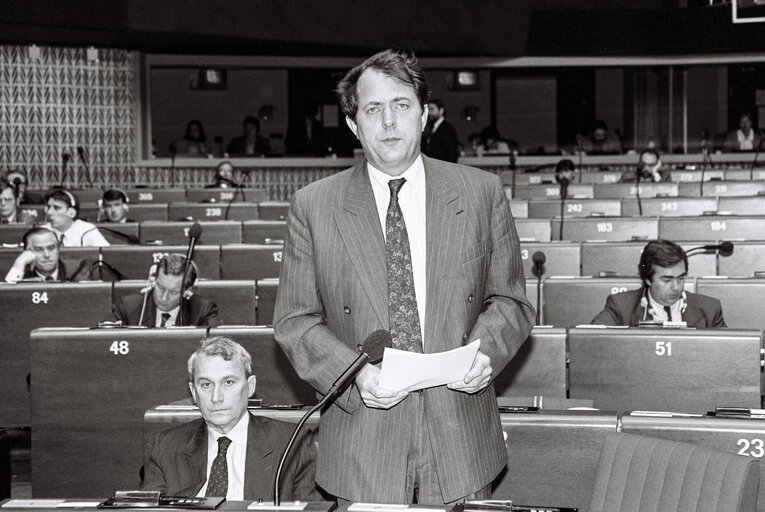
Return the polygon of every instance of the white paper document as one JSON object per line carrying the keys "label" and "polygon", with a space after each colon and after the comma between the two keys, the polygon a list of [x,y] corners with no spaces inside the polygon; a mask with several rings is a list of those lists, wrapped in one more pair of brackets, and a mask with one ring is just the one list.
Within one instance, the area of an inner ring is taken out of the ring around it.
{"label": "white paper document", "polygon": [[480,340],[476,340],[468,345],[445,352],[429,354],[423,354],[389,348],[385,348],[381,369],[379,385],[383,388],[395,391],[403,390],[412,391],[443,385],[463,379],[470,369],[474,360],[480,344]]}

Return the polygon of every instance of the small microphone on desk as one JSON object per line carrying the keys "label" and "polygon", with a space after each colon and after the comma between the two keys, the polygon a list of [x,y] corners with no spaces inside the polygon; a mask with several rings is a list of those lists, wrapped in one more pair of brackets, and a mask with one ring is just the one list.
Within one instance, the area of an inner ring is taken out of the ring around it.
{"label": "small microphone on desk", "polygon": [[310,416],[330,402],[334,401],[351,382],[367,363],[374,364],[382,360],[385,347],[392,347],[392,338],[390,332],[385,330],[377,330],[368,335],[363,344],[358,346],[360,354],[334,382],[325,396],[305,414],[297,424],[290,439],[283,452],[276,472],[274,484],[274,501],[275,507],[280,507],[280,483],[281,473],[287,457],[295,441],[300,430]]}
{"label": "small microphone on desk", "polygon": [[533,267],[532,272],[537,279],[536,317],[536,325],[540,325],[541,294],[541,283],[544,272],[544,265],[546,261],[546,255],[541,251],[536,251],[532,256]]}
{"label": "small microphone on desk", "polygon": [[185,297],[186,285],[196,243],[201,236],[203,230],[201,225],[195,222],[190,228],[188,233],[189,241],[185,258],[183,277],[180,290],[180,304],[181,306],[178,313],[178,319],[177,326],[183,326],[183,305]]}
{"label": "small microphone on desk", "polygon": [[707,245],[695,247],[685,251],[686,256],[691,256],[698,254],[712,252],[716,252],[723,257],[727,257],[732,255],[734,251],[734,244],[729,241],[724,241],[719,244],[713,245]]}

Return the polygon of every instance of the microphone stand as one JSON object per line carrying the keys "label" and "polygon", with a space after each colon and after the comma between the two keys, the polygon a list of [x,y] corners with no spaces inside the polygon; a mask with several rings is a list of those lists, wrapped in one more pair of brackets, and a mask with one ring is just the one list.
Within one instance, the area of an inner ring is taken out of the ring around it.
{"label": "microphone stand", "polygon": [[93,271],[94,267],[98,266],[98,279],[103,281],[103,269],[104,267],[113,274],[115,278],[119,281],[123,280],[123,275],[120,271],[103,259],[103,255],[99,253],[98,260],[91,264],[91,269],[90,274],[92,278]]}
{"label": "microphone stand", "polygon": [[242,171],[240,173],[240,177],[239,181],[235,185],[235,190],[231,198],[228,202],[225,212],[224,219],[229,221],[229,216],[232,205],[235,201],[238,194],[241,192],[243,202],[247,201],[246,200],[245,195],[243,188],[243,184],[246,174]]}
{"label": "microphone stand", "polygon": [[579,182],[581,185],[582,179],[583,155],[582,135],[577,135],[577,142],[578,164],[578,184]]}
{"label": "microphone stand", "polygon": [[750,179],[753,178],[753,173],[756,166],[756,163],[759,155],[762,149],[763,143],[765,140],[763,137],[760,137],[759,142],[757,146],[757,149],[750,168]]}
{"label": "microphone stand", "polygon": [[711,162],[709,155],[709,149],[705,146],[702,152],[703,156],[702,165],[701,177],[700,186],[700,197],[703,198],[704,196],[704,179],[706,170],[708,166]]}
{"label": "microphone stand", "polygon": [[642,168],[638,168],[636,174],[635,186],[636,188],[635,193],[637,201],[639,213],[639,217],[643,215],[642,202],[640,195],[640,184],[642,172]]}

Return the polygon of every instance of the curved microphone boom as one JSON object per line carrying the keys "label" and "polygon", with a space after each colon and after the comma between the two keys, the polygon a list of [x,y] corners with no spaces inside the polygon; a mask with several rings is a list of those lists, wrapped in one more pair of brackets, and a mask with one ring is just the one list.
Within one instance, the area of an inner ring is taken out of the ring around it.
{"label": "curved microphone boom", "polygon": [[198,223],[194,223],[189,229],[188,235],[189,237],[189,242],[185,258],[183,277],[180,290],[180,306],[178,314],[178,326],[183,326],[183,314],[186,286],[188,275],[190,269],[194,251],[197,240],[201,237],[202,231],[202,226]]}
{"label": "curved microphone boom", "polygon": [[694,247],[684,252],[689,257],[698,254],[715,252],[722,257],[727,257],[732,255],[734,251],[734,244],[729,241],[724,241],[718,244]]}
{"label": "curved microphone boom", "polygon": [[279,462],[275,476],[274,485],[274,503],[275,507],[280,507],[280,491],[279,487],[282,470],[288,455],[302,427],[310,416],[334,400],[355,377],[367,363],[374,364],[382,359],[385,347],[392,347],[392,338],[390,332],[385,330],[377,330],[368,335],[363,344],[358,346],[360,354],[348,367],[333,384],[325,396],[315,405],[308,410],[297,424],[289,441],[285,447]]}
{"label": "curved microphone boom", "polygon": [[536,317],[536,325],[540,325],[541,294],[541,283],[544,272],[544,265],[546,261],[546,255],[541,251],[536,251],[532,256],[533,267],[532,272],[537,279]]}
{"label": "curved microphone boom", "polygon": [[560,187],[560,215],[559,236],[559,240],[563,240],[563,231],[565,211],[565,202],[567,198],[568,192],[568,188],[570,181],[567,177],[559,174],[556,177]]}
{"label": "curved microphone boom", "polygon": [[639,165],[636,171],[635,182],[635,194],[638,206],[639,217],[643,215],[642,201],[640,195],[640,184],[642,176],[643,170],[643,166]]}

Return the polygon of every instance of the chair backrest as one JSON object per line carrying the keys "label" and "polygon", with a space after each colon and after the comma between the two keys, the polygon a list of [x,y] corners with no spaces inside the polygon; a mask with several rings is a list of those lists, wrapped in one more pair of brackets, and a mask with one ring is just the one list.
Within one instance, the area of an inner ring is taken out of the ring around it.
{"label": "chair backrest", "polygon": [[589,512],[672,511],[682,512],[689,511],[754,511],[759,487],[759,467],[756,460],[691,444],[623,433],[611,433],[605,439],[601,453]]}

